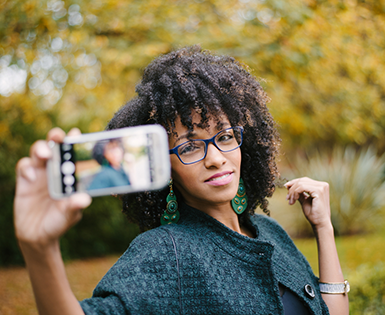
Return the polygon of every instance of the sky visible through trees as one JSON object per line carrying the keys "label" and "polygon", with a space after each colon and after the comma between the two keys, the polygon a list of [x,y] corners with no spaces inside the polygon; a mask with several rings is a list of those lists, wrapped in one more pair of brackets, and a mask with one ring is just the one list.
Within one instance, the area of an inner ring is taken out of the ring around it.
{"label": "sky visible through trees", "polygon": [[[29,146],[39,138],[44,138],[47,131],[56,125],[68,131],[72,127],[78,127],[84,132],[102,131],[114,112],[135,94],[135,88],[146,65],[159,55],[184,46],[198,44],[219,54],[228,54],[247,64],[253,75],[259,79],[271,98],[270,109],[279,126],[285,153],[289,155],[299,151],[328,150],[336,146],[352,145],[357,148],[372,145],[380,154],[385,151],[384,131],[385,123],[385,0],[207,0],[127,0],[60,1],[54,0],[0,0],[0,202],[7,211],[0,212],[0,222],[10,222],[12,218],[12,202],[14,191],[14,168],[17,160],[28,154]],[[0,241],[6,242],[10,234],[2,234]]]}
{"label": "sky visible through trees", "polygon": [[282,136],[289,147],[326,146],[353,143],[358,145],[375,144],[382,152],[385,147],[383,143],[385,88],[384,54],[385,4],[381,1],[294,1],[233,0],[183,1],[65,1],[15,1],[0,2],[0,95],[2,116],[0,129],[7,137],[12,136],[12,113],[19,108],[23,113],[20,121],[33,124],[37,116],[51,116],[44,124],[44,131],[55,124],[65,128],[79,124],[84,132],[101,130],[112,115],[125,101],[134,95],[134,89],[144,67],[154,58],[175,48],[195,44],[219,53],[229,54],[248,64],[256,77],[265,79],[264,85],[272,99],[270,106],[272,113],[280,125]]}

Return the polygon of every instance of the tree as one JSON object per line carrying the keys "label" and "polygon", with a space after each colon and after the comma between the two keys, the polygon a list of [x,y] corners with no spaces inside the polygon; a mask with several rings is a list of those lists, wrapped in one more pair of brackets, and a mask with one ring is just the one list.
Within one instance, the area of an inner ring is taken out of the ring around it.
{"label": "tree", "polygon": [[[301,148],[328,148],[335,144],[376,145],[380,153],[385,150],[382,134],[385,128],[385,65],[383,56],[385,23],[385,6],[382,1],[366,0],[304,0],[274,0],[270,1],[248,0],[184,0],[76,1],[7,0],[0,3],[0,156],[2,163],[0,170],[0,183],[2,211],[0,225],[9,224],[14,184],[13,170],[17,160],[27,154],[30,143],[43,136],[52,126],[59,126],[67,130],[76,125],[84,132],[101,131],[115,111],[135,94],[135,85],[140,78],[143,68],[154,58],[175,48],[199,43],[204,48],[231,55],[248,64],[256,77],[265,78],[262,82],[272,99],[270,108],[279,125],[286,150],[291,151]],[[11,237],[7,234],[5,241]]]}

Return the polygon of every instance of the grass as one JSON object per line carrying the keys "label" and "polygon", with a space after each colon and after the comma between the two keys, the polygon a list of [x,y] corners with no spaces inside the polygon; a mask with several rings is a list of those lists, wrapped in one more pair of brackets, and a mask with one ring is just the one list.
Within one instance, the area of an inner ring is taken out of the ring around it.
{"label": "grass", "polygon": [[[309,224],[305,219],[300,206],[298,202],[291,207],[286,200],[286,189],[278,189],[270,200],[271,217],[276,219],[294,239],[296,245],[306,257],[311,265],[315,274],[318,274],[318,260],[316,242],[314,238],[295,238],[303,233],[303,229],[307,229],[307,233],[313,234]],[[366,264],[375,264],[381,261],[385,262],[385,251],[380,250],[385,242],[385,230],[381,229],[376,229],[377,232],[370,234],[363,234],[340,237],[336,237],[336,244],[339,255],[341,266],[346,277],[361,265]],[[384,220],[381,217],[381,222]]]}
{"label": "grass", "polygon": [[[373,266],[381,261],[385,262],[385,251],[381,250],[385,241],[385,231],[380,231],[373,234],[337,237],[336,241],[344,276],[349,279],[352,287],[356,285],[355,284],[360,266]],[[16,267],[18,268],[0,268],[0,315],[35,315],[37,312],[28,275],[25,268]],[[76,297],[80,300],[90,297],[95,286],[107,271],[115,262],[119,258],[116,256],[109,256],[104,258],[71,261],[66,264],[66,271],[73,290]],[[272,217],[282,224],[287,231],[292,235],[301,234],[295,229],[299,220],[305,220],[299,205],[289,206],[285,200],[286,192],[283,188],[276,192],[270,203]],[[308,259],[315,273],[318,274],[317,250],[314,238],[309,238],[305,239],[295,239],[295,244]]]}
{"label": "grass", "polygon": [[[385,241],[385,235],[384,231],[379,233],[365,235],[345,236],[336,238],[336,243],[342,268],[345,276],[347,277],[362,265],[374,265],[380,262],[385,262],[385,251],[381,250]],[[315,274],[318,274],[318,266],[316,242],[312,239],[295,239],[295,244],[306,257],[314,270]]]}
{"label": "grass", "polygon": [[[385,241],[385,233],[384,231],[375,234],[367,235],[345,236],[336,239],[341,262],[345,277],[351,280],[351,286],[355,285],[354,276],[357,269],[362,265],[368,264],[373,265],[381,261],[385,261],[385,251],[380,250]],[[31,287],[26,269],[18,267],[16,268],[6,268],[0,269],[0,315],[33,315],[37,314]],[[84,260],[71,261],[66,264],[66,269],[68,277],[75,295],[80,300],[90,297],[94,288],[102,277],[118,258],[117,256],[108,256],[110,257]],[[316,245],[314,239],[296,239],[295,243],[307,258],[312,266],[315,273],[318,273]]]}
{"label": "grass", "polygon": [[[36,309],[31,286],[26,268],[16,267],[14,268],[0,268],[0,315],[33,315],[38,314]],[[78,300],[82,300],[91,296],[93,290],[99,281],[108,270],[116,261],[119,258],[116,256],[111,256],[104,258],[98,258],[92,259],[71,261],[66,264],[66,271],[73,291]]]}
{"label": "grass", "polygon": [[[0,269],[0,315],[33,315],[37,313],[33,297],[32,290],[27,273],[25,268],[18,267],[16,268],[6,268]],[[336,240],[341,262],[345,277],[349,279],[349,275],[354,276],[355,271],[362,265],[367,264],[375,264],[381,261],[385,261],[385,251],[380,250],[385,241],[385,232],[381,232],[377,234],[349,236],[341,237]],[[118,258],[117,256],[108,256],[110,257],[84,260],[71,261],[66,264],[66,271],[73,290],[76,297],[80,300],[90,297],[94,288],[102,277]],[[296,239],[295,242],[298,247],[307,258],[312,266],[315,273],[318,273],[316,244],[313,239]],[[353,287],[355,283],[351,281]]]}
{"label": "grass", "polygon": [[378,156],[374,148],[362,148],[357,151],[354,147],[345,147],[347,148],[337,147],[333,148],[331,152],[327,150],[318,151],[314,152],[306,157],[298,154],[296,159],[286,160],[290,164],[290,168],[286,167],[282,167],[283,174],[289,178],[298,177],[305,175],[311,178],[328,182],[330,186],[330,203],[332,210],[332,217],[335,230],[341,235],[347,235],[370,231],[374,225],[382,224],[378,219],[381,218],[381,213],[385,205],[385,185],[384,181],[385,165],[385,155]]}

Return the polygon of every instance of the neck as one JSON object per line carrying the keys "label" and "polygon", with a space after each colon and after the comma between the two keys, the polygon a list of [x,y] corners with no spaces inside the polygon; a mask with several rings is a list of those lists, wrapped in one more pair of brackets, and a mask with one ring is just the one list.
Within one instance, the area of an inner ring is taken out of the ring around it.
{"label": "neck", "polygon": [[240,226],[238,215],[234,211],[231,206],[231,202],[220,203],[222,204],[206,205],[201,203],[198,205],[193,204],[186,201],[188,205],[201,211],[207,214],[223,224],[230,229],[238,233],[249,237],[253,237],[252,233],[244,227]]}
{"label": "neck", "polygon": [[110,163],[110,166],[115,169],[118,170],[120,170],[121,166],[120,163],[113,163],[115,164]]}

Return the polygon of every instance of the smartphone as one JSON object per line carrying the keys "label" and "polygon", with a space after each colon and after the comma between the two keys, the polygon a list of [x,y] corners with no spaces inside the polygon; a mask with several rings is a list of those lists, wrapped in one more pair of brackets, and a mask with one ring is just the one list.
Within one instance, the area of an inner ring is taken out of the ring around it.
{"label": "smartphone", "polygon": [[146,125],[112,130],[66,137],[62,143],[49,142],[54,154],[47,164],[48,172],[48,182],[49,192],[52,198],[57,199],[63,198],[77,192],[86,192],[92,196],[97,196],[138,192],[140,191],[161,189],[168,184],[171,171],[167,133],[161,125]]}

